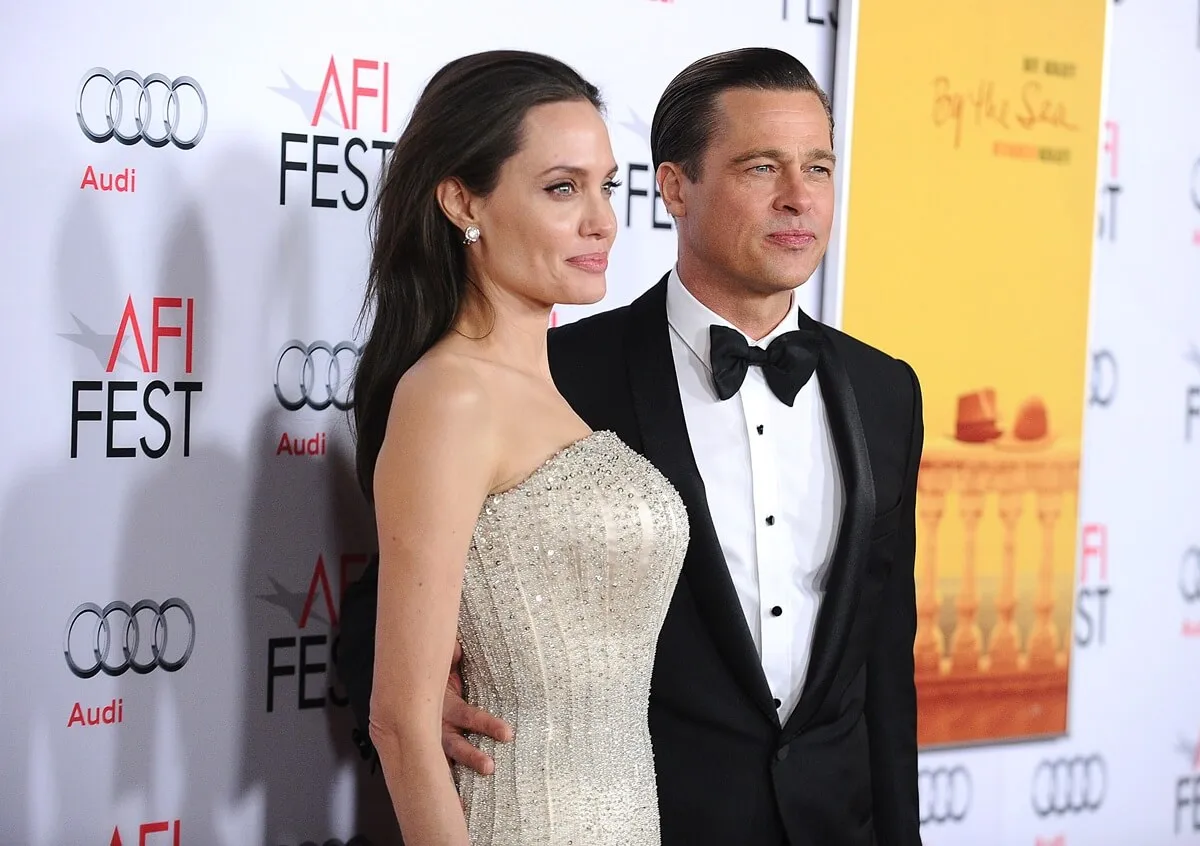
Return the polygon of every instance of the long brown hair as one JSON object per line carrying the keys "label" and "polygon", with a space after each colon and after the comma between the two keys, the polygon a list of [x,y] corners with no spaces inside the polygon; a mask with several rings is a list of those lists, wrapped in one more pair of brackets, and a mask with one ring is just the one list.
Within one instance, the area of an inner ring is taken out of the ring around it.
{"label": "long brown hair", "polygon": [[502,164],[521,149],[523,118],[535,106],[584,99],[603,111],[599,90],[564,63],[542,54],[520,51],[488,51],[453,60],[433,76],[417,101],[409,122],[391,153],[371,215],[372,249],[366,293],[360,320],[371,323],[354,376],[353,423],[356,435],[356,469],[360,485],[369,500],[373,499],[373,473],[384,438],[394,390],[402,375],[452,327],[469,285],[463,236],[444,215],[436,198],[436,188],[444,179],[457,178],[473,193],[485,197],[495,188]]}

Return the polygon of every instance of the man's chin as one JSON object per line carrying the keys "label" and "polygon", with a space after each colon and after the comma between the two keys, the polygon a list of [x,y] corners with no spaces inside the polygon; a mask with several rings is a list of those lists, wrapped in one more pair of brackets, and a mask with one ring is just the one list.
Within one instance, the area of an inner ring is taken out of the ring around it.
{"label": "man's chin", "polygon": [[806,265],[797,267],[775,267],[769,274],[765,274],[761,277],[762,283],[772,291],[781,292],[794,290],[805,284],[815,272],[815,268],[810,268]]}

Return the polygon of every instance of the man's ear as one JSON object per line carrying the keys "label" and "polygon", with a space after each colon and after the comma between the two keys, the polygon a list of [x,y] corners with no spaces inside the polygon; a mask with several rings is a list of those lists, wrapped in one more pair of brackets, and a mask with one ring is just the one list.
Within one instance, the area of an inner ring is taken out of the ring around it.
{"label": "man's ear", "polygon": [[686,186],[690,182],[678,164],[671,162],[664,162],[657,168],[656,177],[659,184],[659,190],[665,208],[672,218],[681,218],[686,216]]}

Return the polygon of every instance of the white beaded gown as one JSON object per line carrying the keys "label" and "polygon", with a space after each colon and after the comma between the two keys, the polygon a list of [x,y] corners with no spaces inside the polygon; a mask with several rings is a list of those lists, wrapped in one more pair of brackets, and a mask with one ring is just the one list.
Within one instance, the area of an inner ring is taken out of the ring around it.
{"label": "white beaded gown", "polygon": [[510,722],[516,738],[506,745],[475,736],[471,739],[496,760],[494,774],[484,777],[458,765],[454,770],[473,846],[660,846],[660,832],[653,756],[647,721],[650,682],[658,635],[677,581],[688,542],[688,518],[677,492],[655,467],[610,432],[597,431],[559,451],[514,488],[488,498],[476,525],[466,567],[459,621],[463,658],[461,668],[467,701]]}

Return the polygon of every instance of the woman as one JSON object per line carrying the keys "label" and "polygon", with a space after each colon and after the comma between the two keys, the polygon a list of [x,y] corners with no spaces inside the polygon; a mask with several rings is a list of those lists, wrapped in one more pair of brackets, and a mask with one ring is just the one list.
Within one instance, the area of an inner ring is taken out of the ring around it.
{"label": "woman", "polygon": [[[605,293],[605,268],[617,227],[610,201],[616,170],[597,89],[563,64],[545,56],[504,50],[454,60],[431,79],[391,155],[374,214],[374,241],[366,310],[374,317],[356,375],[355,400],[359,475],[374,500],[379,536],[379,603],[370,729],[407,845],[658,846],[659,821],[646,707],[655,645],[687,546],[687,519],[681,502],[664,477],[609,432],[592,432],[554,388],[547,359],[546,326],[554,303],[596,303]],[[491,776],[449,768],[441,746],[442,701],[457,640],[462,644],[462,674],[469,701],[508,721],[516,733],[511,743],[486,747],[496,762]]]}

